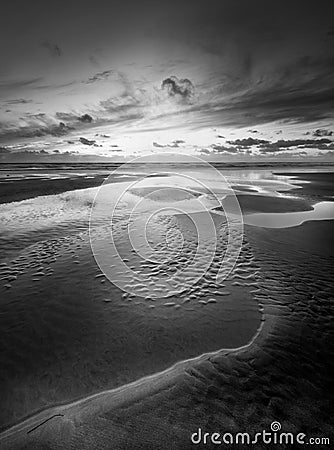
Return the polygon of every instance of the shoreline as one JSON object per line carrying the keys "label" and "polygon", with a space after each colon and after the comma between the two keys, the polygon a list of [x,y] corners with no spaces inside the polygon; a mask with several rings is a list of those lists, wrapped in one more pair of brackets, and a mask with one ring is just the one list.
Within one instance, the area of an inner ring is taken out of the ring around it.
{"label": "shoreline", "polygon": [[[83,175],[74,175],[56,179],[37,177],[34,179],[25,179],[2,181],[0,178],[0,204],[12,203],[35,198],[39,196],[44,196],[60,194],[74,190],[81,190],[89,188],[101,186],[107,177],[111,175],[112,171],[116,169],[115,164],[109,170],[105,168],[105,164],[98,170],[106,170],[102,173],[90,172],[94,164],[87,167],[80,166],[61,170],[66,171],[66,173],[77,170],[88,170],[87,174]],[[310,183],[295,183],[298,186],[282,193],[286,195],[301,197],[298,201],[305,202],[316,201],[326,188],[330,190],[330,186],[326,184],[319,189],[316,183],[318,173],[323,177],[333,177],[334,171],[334,164],[332,169],[315,173],[311,172],[298,171],[298,166],[294,166],[289,172],[284,171],[284,166],[276,168],[272,166],[223,166],[219,164],[213,167],[227,171],[241,169],[246,170],[254,168],[260,170],[271,170],[273,175],[292,177],[294,181],[303,180],[310,181]],[[131,181],[136,180],[140,174],[138,173],[130,174],[126,173],[126,180]],[[258,193],[250,194],[248,190],[240,190],[244,192],[237,195],[241,197],[254,196]],[[37,170],[50,170],[45,163],[45,167],[37,168]],[[124,181],[125,180],[116,178],[110,182]],[[140,169],[140,167],[134,164],[132,169]],[[306,166],[305,168],[315,168],[318,166]],[[26,170],[30,168],[28,164]],[[237,185],[235,190],[238,191]]]}

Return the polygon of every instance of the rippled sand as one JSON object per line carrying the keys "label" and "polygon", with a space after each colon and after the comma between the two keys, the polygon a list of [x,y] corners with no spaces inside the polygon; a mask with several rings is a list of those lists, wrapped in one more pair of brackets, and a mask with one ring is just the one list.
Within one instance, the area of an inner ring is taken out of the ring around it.
{"label": "rippled sand", "polygon": [[[1,405],[0,418],[2,426],[7,426],[43,408],[73,400],[104,389],[114,388],[167,368],[179,361],[222,348],[235,348],[247,343],[260,327],[261,314],[256,294],[258,268],[249,245],[245,244],[233,274],[221,284],[216,284],[216,277],[226,245],[225,225],[222,216],[213,214],[217,229],[221,230],[221,241],[211,265],[204,277],[184,291],[181,284],[174,295],[163,298],[145,297],[146,283],[137,286],[141,297],[123,292],[110,283],[99,269],[92,255],[87,228],[87,221],[94,192],[88,190],[24,201],[16,205],[2,205],[3,223],[7,230],[2,242],[8,253],[7,261],[0,266],[2,309],[0,323],[2,332],[0,369],[1,379]],[[154,222],[153,237],[158,237],[160,228],[171,231],[171,240],[182,226],[187,240],[185,253],[161,265],[156,276],[171,276],[184,265],[188,266],[196,243],[189,229],[189,218],[185,215],[171,216],[165,213]],[[123,233],[125,219],[120,218],[113,236],[118,236],[123,259],[131,266],[136,260]],[[192,190],[175,199],[180,205],[183,201],[191,209]],[[143,263],[140,269],[152,273],[154,264]],[[165,202],[160,196],[153,201]],[[132,196],[123,201],[132,203]]]}
{"label": "rippled sand", "polygon": [[[32,415],[30,419],[1,434],[0,441],[3,448],[167,448],[189,448],[191,434],[200,427],[207,432],[256,432],[269,428],[272,421],[280,421],[284,431],[303,432],[311,436],[327,436],[333,439],[332,400],[334,366],[333,299],[334,221],[307,222],[300,226],[286,229],[269,229],[247,226],[240,259],[234,272],[218,287],[215,282],[224,240],[206,276],[182,295],[156,299],[131,296],[112,286],[98,270],[91,253],[85,224],[89,211],[91,196],[87,191],[81,199],[72,194],[54,198],[51,209],[55,213],[50,225],[50,210],[36,228],[34,221],[29,222],[30,209],[40,215],[44,207],[43,198],[21,206],[5,224],[12,240],[3,241],[8,251],[7,261],[0,266],[2,308],[0,320],[3,333],[0,371],[2,382],[1,424],[5,427]],[[224,220],[213,212],[217,226],[224,228]],[[179,227],[186,222],[182,216],[177,217]],[[67,405],[48,409],[58,403]],[[134,255],[128,253],[128,263]],[[101,391],[93,397],[85,396]],[[167,269],[173,271],[173,263]]]}
{"label": "rippled sand", "polygon": [[[207,432],[255,432],[269,429],[272,420],[280,421],[284,431],[305,433],[309,436],[326,436],[333,439],[333,425],[332,421],[333,401],[329,394],[333,389],[333,350],[334,346],[332,289],[334,253],[333,220],[319,223],[309,222],[299,227],[279,230],[268,230],[248,226],[246,236],[253,249],[256,263],[260,266],[258,286],[260,290],[258,297],[264,309],[264,324],[259,334],[249,346],[233,351],[219,351],[188,362],[181,363],[163,373],[77,403],[44,412],[3,435],[4,448],[22,448],[25,444],[35,448],[91,448],[138,448],[139,444],[149,448],[190,448],[190,434],[200,427]],[[38,425],[51,417],[48,422]]]}

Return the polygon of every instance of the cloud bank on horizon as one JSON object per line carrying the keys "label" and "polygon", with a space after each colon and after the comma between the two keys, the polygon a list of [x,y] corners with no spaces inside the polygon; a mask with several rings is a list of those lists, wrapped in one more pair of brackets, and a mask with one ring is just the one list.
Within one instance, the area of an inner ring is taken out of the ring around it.
{"label": "cloud bank on horizon", "polygon": [[102,1],[94,3],[69,1],[50,4],[38,0],[32,4],[21,1],[10,2],[3,9],[3,25],[0,31],[1,70],[0,75],[0,159],[8,159],[12,153],[23,154],[30,151],[46,154],[94,154],[98,156],[135,155],[141,152],[155,152],[170,148],[183,152],[195,152],[205,157],[250,158],[293,156],[330,158],[334,150],[334,88],[332,77],[334,67],[333,2],[325,0],[312,3],[294,0],[285,5],[261,0],[229,0],[162,2]]}

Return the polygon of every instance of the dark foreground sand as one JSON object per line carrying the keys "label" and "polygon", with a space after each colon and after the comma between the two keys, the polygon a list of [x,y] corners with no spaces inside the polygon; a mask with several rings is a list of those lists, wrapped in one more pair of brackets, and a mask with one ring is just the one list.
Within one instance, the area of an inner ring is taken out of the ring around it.
{"label": "dark foreground sand", "polygon": [[[257,335],[249,345],[236,350],[223,350],[180,363],[165,371],[130,384],[71,404],[46,410],[2,433],[0,437],[1,449],[178,449],[191,448],[190,437],[199,427],[208,432],[260,432],[264,429],[270,431],[270,422],[279,421],[284,432],[303,432],[309,437],[329,437],[332,443],[334,438],[333,407],[334,371],[333,290],[334,262],[334,221],[306,222],[298,227],[286,229],[269,229],[246,227],[246,239],[250,244],[260,269],[257,295],[264,308],[263,325]],[[267,445],[258,444],[255,448],[272,448]]]}

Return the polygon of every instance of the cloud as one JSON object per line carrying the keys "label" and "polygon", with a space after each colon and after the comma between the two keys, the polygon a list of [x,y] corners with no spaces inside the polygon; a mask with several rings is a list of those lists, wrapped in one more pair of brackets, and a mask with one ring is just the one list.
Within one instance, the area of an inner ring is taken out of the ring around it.
{"label": "cloud", "polygon": [[104,70],[106,71],[96,73],[96,74],[89,78],[88,79],[86,82],[88,84],[94,83],[99,81],[103,81],[109,78],[111,74],[115,74],[115,71],[111,69],[109,70]]}
{"label": "cloud", "polygon": [[60,57],[62,53],[62,52],[58,45],[49,41],[45,41],[42,43],[42,47],[46,48],[51,56],[54,57]]}
{"label": "cloud", "polygon": [[234,154],[239,153],[239,149],[235,147],[228,147],[223,145],[213,144],[212,143],[211,147],[214,151],[214,153],[225,153]]}
{"label": "cloud", "polygon": [[73,130],[74,128],[61,121],[60,123],[43,113],[38,114],[28,114],[21,118],[23,124],[17,125],[9,123],[0,123],[0,137],[9,139],[16,138],[30,138],[46,136],[48,135],[53,136],[62,136],[67,134]]}
{"label": "cloud", "polygon": [[275,142],[271,142],[266,140],[249,138],[245,139],[236,139],[236,140],[226,142],[231,146],[216,144],[209,145],[212,150],[208,153],[209,149],[203,149],[199,151],[202,153],[209,154],[238,154],[242,155],[249,154],[255,154],[260,152],[260,154],[284,152],[289,151],[299,155],[308,154],[303,150],[305,149],[334,150],[334,142],[326,138],[316,139],[305,139],[283,140],[279,140]]}
{"label": "cloud", "polygon": [[306,148],[312,149],[316,149],[314,148],[321,150],[333,150],[334,148],[334,142],[333,142],[329,144],[324,143],[304,145],[297,148],[303,148],[308,149]]}
{"label": "cloud", "polygon": [[[95,136],[97,137],[99,136],[103,138],[110,138],[110,135],[105,134],[101,133],[103,134],[96,133]],[[118,145],[112,145],[112,147],[118,147]]]}
{"label": "cloud", "polygon": [[153,146],[159,148],[163,148],[167,146],[165,145],[163,145],[156,142],[153,142]]}
{"label": "cloud", "polygon": [[87,114],[87,113],[79,117],[78,118],[79,121],[85,123],[91,123],[93,120],[92,116],[88,115],[90,114]]}
{"label": "cloud", "polygon": [[94,145],[97,142],[94,140],[89,140],[83,137],[80,137],[79,140],[82,144],[90,146]]}
{"label": "cloud", "polygon": [[57,113],[55,115],[57,119],[64,121],[73,121],[77,120],[78,116],[72,113],[60,112],[55,112]]}
{"label": "cloud", "polygon": [[39,130],[42,136],[44,135],[61,136],[65,135],[74,129],[63,122],[58,123],[60,124],[45,129]]}
{"label": "cloud", "polygon": [[160,144],[156,142],[153,142],[153,146],[159,148],[179,148],[180,146],[180,144],[184,144],[186,142],[182,140],[175,140],[168,144]]}
{"label": "cloud", "polygon": [[270,142],[269,141],[261,139],[255,139],[251,137],[248,137],[250,138],[231,140],[233,141],[227,141],[228,144],[235,145],[241,147],[249,148],[250,147],[256,145],[264,144],[268,144]]}
{"label": "cloud", "polygon": [[203,148],[197,151],[202,154],[209,155],[244,155],[248,155],[252,154],[252,151],[247,148],[244,148],[240,149],[240,147],[232,146],[228,146],[217,144],[213,144],[211,145],[210,146],[210,150],[207,148]]}
{"label": "cloud", "polygon": [[16,105],[32,103],[32,100],[28,100],[23,98],[21,98],[17,99],[7,100],[5,103],[9,105]]}
{"label": "cloud", "polygon": [[100,102],[100,105],[104,111],[111,113],[118,112],[123,112],[131,110],[140,106],[139,98],[138,100],[134,95],[126,94],[126,93],[120,96],[107,99]]}
{"label": "cloud", "polygon": [[320,137],[328,136],[332,136],[333,135],[333,131],[324,129],[318,129],[313,132],[313,136]]}
{"label": "cloud", "polygon": [[334,147],[334,143],[330,140],[326,138],[320,139],[306,139],[284,140],[279,140],[275,142],[264,144],[260,146],[260,153],[272,153],[290,150],[303,149],[307,148],[312,149],[326,149]]}
{"label": "cloud", "polygon": [[175,76],[171,76],[171,77],[164,79],[161,86],[163,90],[167,91],[169,97],[175,97],[185,102],[191,102],[194,96],[195,92],[194,86],[192,82],[188,79],[180,79]]}
{"label": "cloud", "polygon": [[60,120],[69,122],[71,125],[75,125],[75,122],[88,123],[92,123],[94,119],[93,118],[90,114],[86,113],[82,115],[78,115],[74,113],[70,112],[71,113],[63,112],[56,112],[56,118]]}
{"label": "cloud", "polygon": [[212,153],[211,151],[205,148],[198,150],[198,152],[204,154],[208,155]]}
{"label": "cloud", "polygon": [[309,57],[307,58],[298,58],[293,62],[281,64],[273,70],[268,69],[258,74],[256,79],[247,81],[247,84],[240,84],[240,78],[229,75],[222,80],[214,80],[209,91],[199,93],[196,104],[191,111],[199,113],[202,125],[217,126],[228,126],[245,127],[278,121],[287,121],[293,123],[307,123],[332,118],[334,113],[334,87],[332,81],[332,74],[334,70],[334,57]]}
{"label": "cloud", "polygon": [[0,90],[7,92],[12,90],[18,91],[16,90],[21,89],[29,86],[36,87],[35,85],[44,79],[41,77],[34,77],[36,78],[17,80],[10,80],[0,81]]}
{"label": "cloud", "polygon": [[312,146],[316,147],[320,144],[329,144],[332,142],[331,140],[326,138],[321,138],[323,139],[305,139],[283,140],[279,140],[275,142],[269,143],[265,143],[261,144],[261,147],[271,148],[275,149],[276,148],[287,148],[307,145],[308,146]]}

